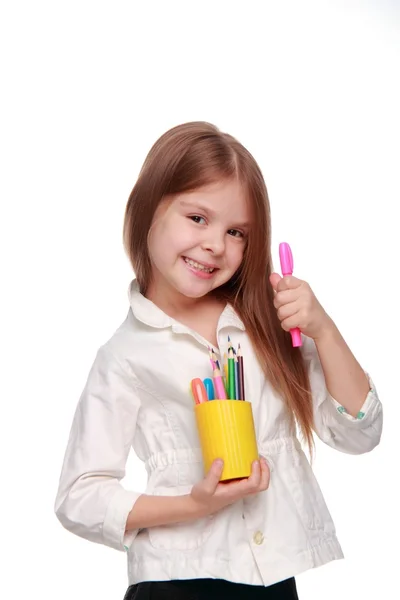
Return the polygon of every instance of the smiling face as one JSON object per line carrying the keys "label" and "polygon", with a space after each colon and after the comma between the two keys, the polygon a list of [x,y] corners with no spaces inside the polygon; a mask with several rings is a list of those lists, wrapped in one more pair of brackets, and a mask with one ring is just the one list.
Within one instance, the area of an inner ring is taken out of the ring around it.
{"label": "smiling face", "polygon": [[249,214],[248,205],[243,187],[237,179],[230,179],[199,188],[192,192],[180,194],[161,203],[156,211],[148,239],[149,253],[152,265],[152,278],[146,296],[157,304],[157,298],[166,298],[177,303],[191,299],[195,300],[201,298],[230,280],[242,263],[249,227]]}

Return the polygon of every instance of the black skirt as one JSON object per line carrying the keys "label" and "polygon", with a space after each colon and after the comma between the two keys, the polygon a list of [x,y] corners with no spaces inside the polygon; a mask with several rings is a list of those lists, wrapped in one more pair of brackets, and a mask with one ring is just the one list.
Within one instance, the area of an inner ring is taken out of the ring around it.
{"label": "black skirt", "polygon": [[268,587],[247,585],[234,583],[223,580],[210,579],[179,580],[155,582],[145,582],[130,586],[124,596],[124,600],[216,600],[221,598],[229,600],[298,600],[295,579],[291,578]]}

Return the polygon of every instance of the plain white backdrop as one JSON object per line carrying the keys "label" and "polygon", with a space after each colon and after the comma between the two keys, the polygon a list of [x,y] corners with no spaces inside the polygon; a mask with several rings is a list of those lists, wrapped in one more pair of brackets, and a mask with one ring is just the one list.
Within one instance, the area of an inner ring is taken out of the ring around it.
{"label": "plain white backdrop", "polygon": [[[354,1],[158,1],[10,1],[0,3],[1,89],[1,220],[1,506],[2,574],[0,580],[0,598],[40,597],[44,599],[122,599],[127,584],[125,554],[82,540],[63,530],[53,514],[53,504],[72,417],[98,346],[109,338],[128,312],[127,289],[133,274],[121,246],[124,206],[146,154],[155,139],[173,125],[190,120],[209,120],[240,139],[256,157],[265,175],[272,205],[274,258],[277,266],[279,241],[289,241],[294,253],[295,275],[309,282],[364,367],[371,372],[386,410],[382,444],[370,454],[356,457],[340,454],[318,443],[315,470],[333,516],[346,559],[297,577],[301,600],[398,597],[399,525],[398,463],[399,383],[399,289],[398,210],[400,195],[399,115],[400,13],[396,0]],[[145,470],[133,455],[129,458],[125,487],[141,490],[145,487]]]}

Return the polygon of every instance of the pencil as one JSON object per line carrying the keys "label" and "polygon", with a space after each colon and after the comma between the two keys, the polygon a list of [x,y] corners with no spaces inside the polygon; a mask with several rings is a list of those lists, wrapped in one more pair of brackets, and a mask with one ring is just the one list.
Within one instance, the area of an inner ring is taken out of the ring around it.
{"label": "pencil", "polygon": [[244,375],[243,358],[240,346],[240,343],[238,346],[237,358],[238,360],[239,383],[239,399],[244,401],[245,399],[244,379]]}
{"label": "pencil", "polygon": [[235,399],[235,367],[233,349],[230,345],[228,352],[228,393],[229,399]]}
{"label": "pencil", "polygon": [[215,353],[213,349],[211,350],[212,358],[212,359],[215,363],[216,364],[218,369],[220,369],[220,365]]}
{"label": "pencil", "polygon": [[239,376],[239,370],[238,359],[236,355],[235,355],[234,359],[235,373],[235,397],[236,401],[241,399],[240,393]]}
{"label": "pencil", "polygon": [[223,381],[220,370],[216,366],[213,372],[213,378],[215,391],[215,395],[216,399],[222,400],[227,398],[227,397]]}
{"label": "pencil", "polygon": [[224,353],[224,365],[223,363],[224,372],[226,383],[228,382],[228,370],[227,355],[228,354]]}

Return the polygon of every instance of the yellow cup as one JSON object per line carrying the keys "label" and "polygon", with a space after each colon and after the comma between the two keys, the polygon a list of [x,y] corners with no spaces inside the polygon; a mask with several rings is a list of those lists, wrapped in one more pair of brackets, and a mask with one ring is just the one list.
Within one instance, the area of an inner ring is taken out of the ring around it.
{"label": "yellow cup", "polygon": [[224,460],[224,466],[221,481],[248,477],[251,473],[251,468],[253,461],[259,458],[256,440],[251,402],[236,400],[212,400],[195,406],[197,425],[200,438],[205,473],[207,473],[214,459],[220,458]]}

